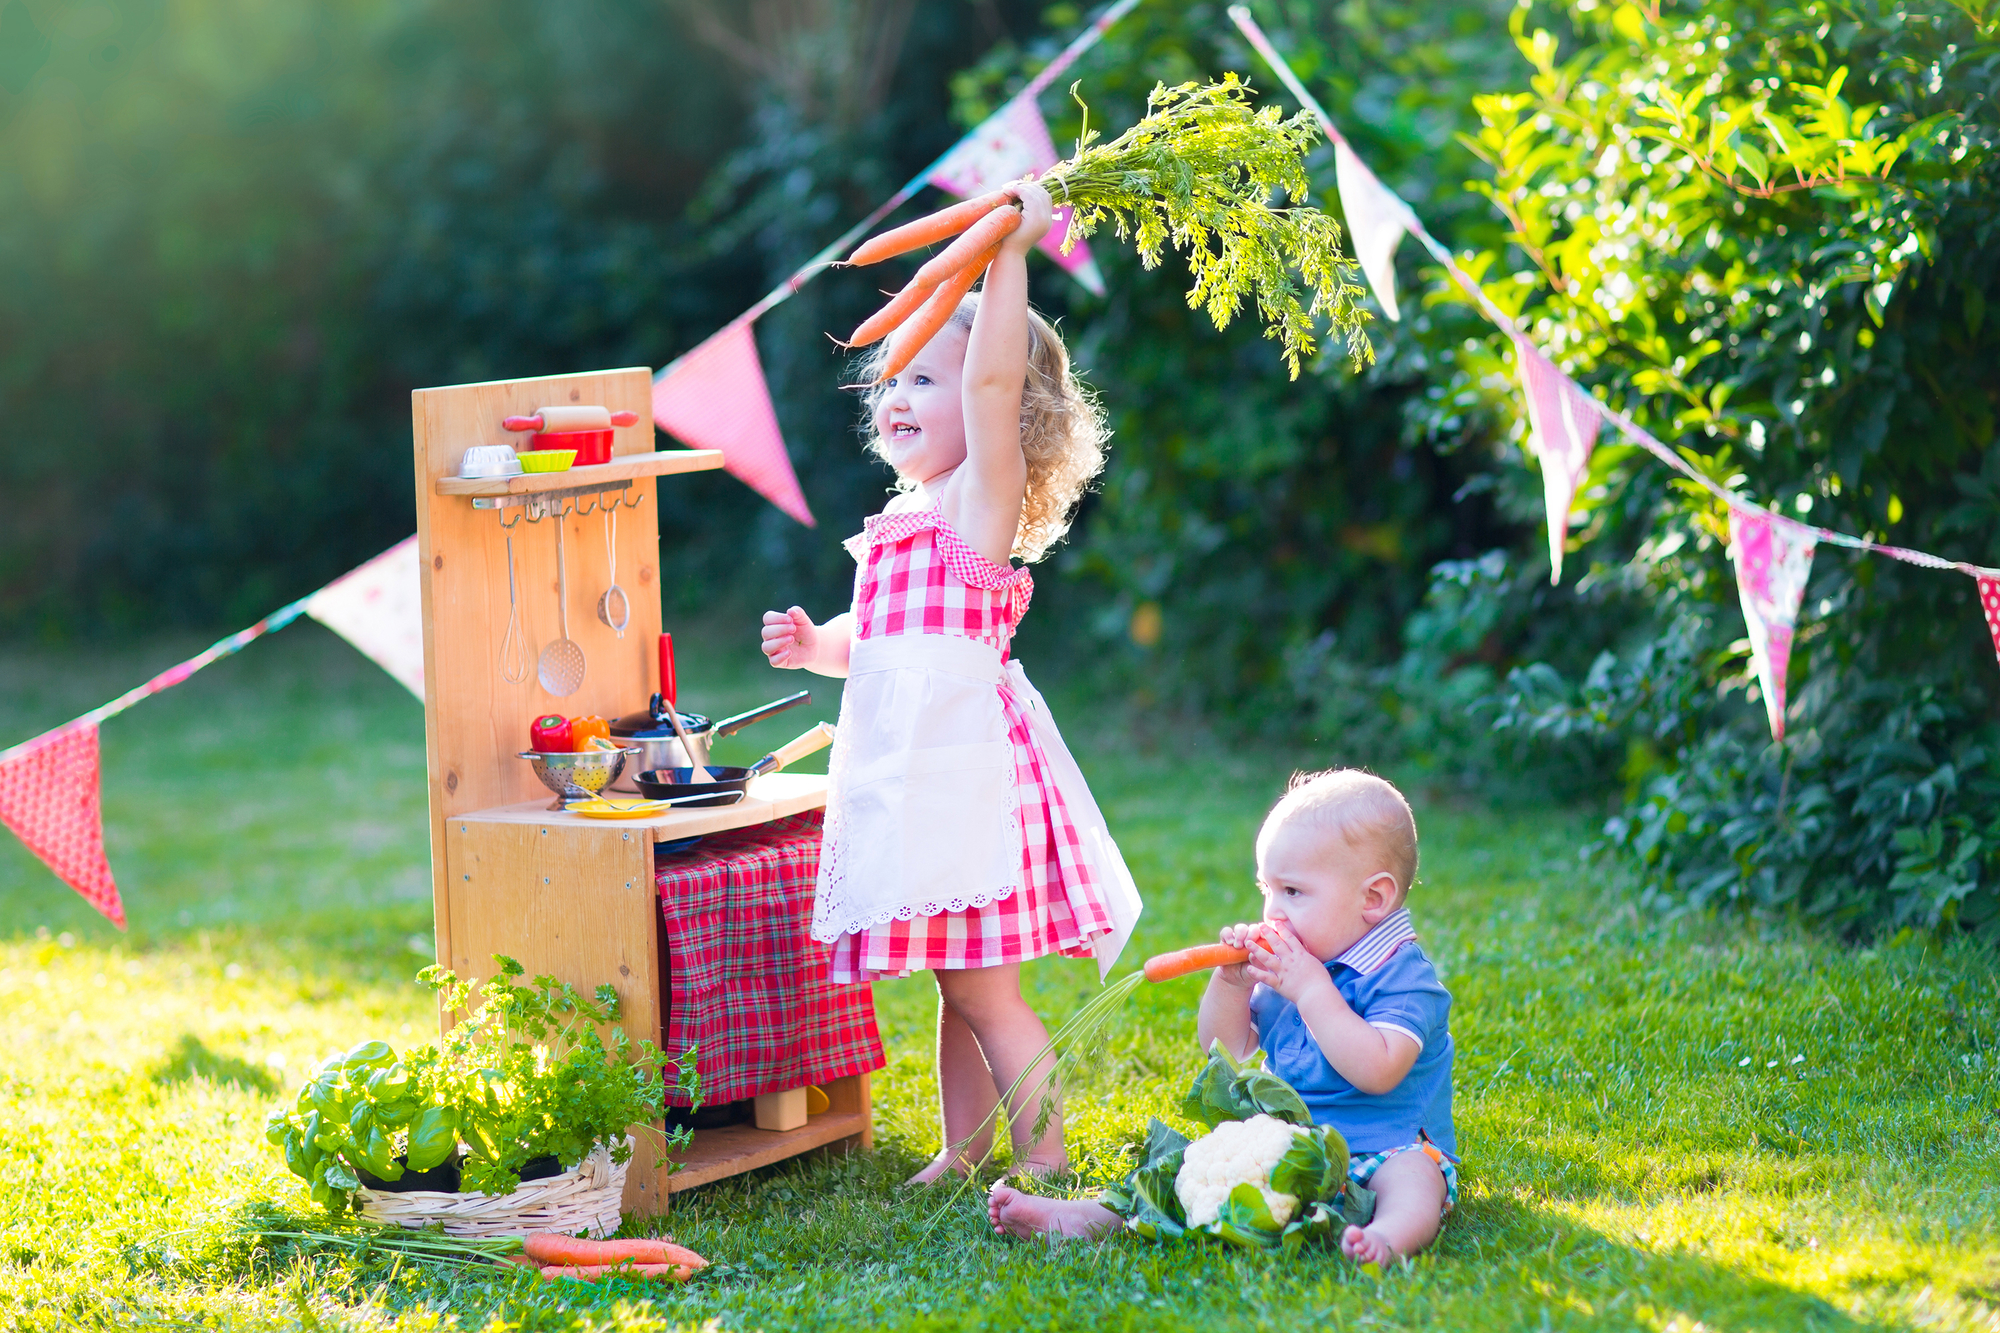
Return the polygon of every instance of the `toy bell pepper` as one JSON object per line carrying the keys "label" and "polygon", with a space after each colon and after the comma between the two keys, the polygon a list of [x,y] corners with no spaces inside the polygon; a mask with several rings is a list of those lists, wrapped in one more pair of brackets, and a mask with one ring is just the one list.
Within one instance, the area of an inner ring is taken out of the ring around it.
{"label": "toy bell pepper", "polygon": [[609,739],[609,725],[604,718],[593,715],[584,715],[571,719],[569,726],[570,750],[581,752],[592,749],[591,741],[593,737]]}
{"label": "toy bell pepper", "polygon": [[571,748],[571,725],[568,719],[561,715],[550,714],[536,718],[531,725],[531,749],[538,753],[549,753],[570,752]]}

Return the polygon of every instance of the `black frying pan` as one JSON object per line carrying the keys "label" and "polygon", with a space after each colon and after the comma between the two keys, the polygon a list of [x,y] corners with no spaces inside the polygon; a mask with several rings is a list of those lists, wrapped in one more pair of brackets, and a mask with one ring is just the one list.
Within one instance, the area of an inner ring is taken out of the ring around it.
{"label": "black frying pan", "polygon": [[712,779],[704,782],[688,781],[696,770],[685,767],[639,771],[635,780],[641,794],[650,799],[673,801],[678,809],[732,805],[744,799],[750,780],[778,770],[830,744],[835,731],[831,724],[822,723],[748,767],[708,765],[703,771]]}

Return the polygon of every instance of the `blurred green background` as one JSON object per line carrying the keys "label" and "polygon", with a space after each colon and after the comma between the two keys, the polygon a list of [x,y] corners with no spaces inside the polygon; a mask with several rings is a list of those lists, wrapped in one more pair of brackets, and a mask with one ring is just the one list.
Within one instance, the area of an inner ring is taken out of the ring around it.
{"label": "blurred green background", "polygon": [[[0,0],[0,623],[20,665],[60,673],[240,627],[410,532],[407,392],[424,385],[669,361],[723,324],[976,123],[1078,31],[1088,10],[995,0],[501,0],[488,4]],[[1183,734],[1312,746],[1329,761],[1395,765],[1484,798],[1577,804],[1661,906],[1805,915],[1847,931],[1991,929],[2000,919],[2000,681],[1968,579],[1820,549],[1793,660],[1790,739],[1769,743],[1713,506],[1621,448],[1600,448],[1555,588],[1504,339],[1451,296],[1414,244],[1398,252],[1405,320],[1373,326],[1378,362],[1356,377],[1337,347],[1295,383],[1250,320],[1219,333],[1186,306],[1177,265],[1149,273],[1105,236],[1103,300],[1038,262],[1035,298],[1062,326],[1116,425],[1112,464],[1071,538],[1041,569],[1022,656],[1172,744]],[[2000,563],[2000,360],[1987,305],[2000,298],[2000,64],[1990,6],[1947,3],[1536,4],[1258,1],[1252,8],[1374,167],[1577,375],[1730,485],[1826,524],[1984,564]],[[758,341],[796,468],[821,526],[803,529],[721,473],[662,488],[669,624],[721,635],[763,604],[839,605],[852,569],[837,542],[881,503],[888,475],[864,457],[832,332],[851,327],[900,276],[830,272],[759,323]],[[1855,135],[1901,136],[1903,155],[1880,182],[1761,195],[1715,182],[1687,158],[1632,137],[1667,92],[1752,100],[1782,120],[1837,85]],[[1079,130],[1072,78],[1101,128],[1129,124],[1154,84],[1236,72],[1277,87],[1216,4],[1146,0],[1041,101],[1060,146]],[[1335,209],[1331,151],[1314,156],[1315,202]]]}

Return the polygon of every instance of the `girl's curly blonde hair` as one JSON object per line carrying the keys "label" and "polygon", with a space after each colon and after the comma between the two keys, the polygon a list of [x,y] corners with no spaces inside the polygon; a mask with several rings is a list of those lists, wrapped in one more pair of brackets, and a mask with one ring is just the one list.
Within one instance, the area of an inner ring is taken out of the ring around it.
{"label": "girl's curly blonde hair", "polygon": [[[1072,374],[1066,349],[1056,329],[1030,308],[1028,370],[1022,397],[1020,436],[1028,474],[1023,513],[1011,554],[1029,564],[1040,560],[1066,534],[1078,502],[1105,465],[1105,444],[1111,434],[1096,396]],[[871,386],[864,398],[869,452],[884,458],[882,442],[873,429],[873,416],[887,386],[873,384],[888,356],[886,339],[863,362],[862,370]],[[981,299],[977,293],[966,296],[945,325],[969,334]],[[898,490],[913,490],[915,484],[899,480]]]}

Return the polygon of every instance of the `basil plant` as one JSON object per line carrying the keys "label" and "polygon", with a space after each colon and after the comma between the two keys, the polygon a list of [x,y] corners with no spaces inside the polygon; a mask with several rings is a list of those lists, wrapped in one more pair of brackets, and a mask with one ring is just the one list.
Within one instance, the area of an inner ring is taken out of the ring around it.
{"label": "basil plant", "polygon": [[266,1123],[266,1140],[282,1150],[288,1169],[309,1183],[312,1200],[336,1214],[346,1211],[363,1170],[383,1181],[399,1180],[407,1167],[397,1161],[399,1137],[409,1170],[424,1171],[438,1166],[454,1153],[458,1139],[458,1115],[450,1106],[426,1105],[418,1083],[387,1043],[373,1039],[321,1062],[297,1094],[291,1109],[275,1112]]}

